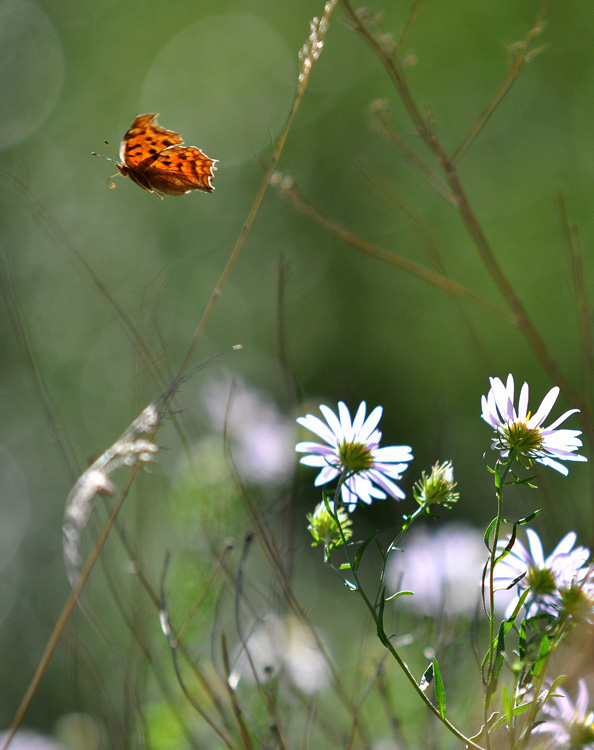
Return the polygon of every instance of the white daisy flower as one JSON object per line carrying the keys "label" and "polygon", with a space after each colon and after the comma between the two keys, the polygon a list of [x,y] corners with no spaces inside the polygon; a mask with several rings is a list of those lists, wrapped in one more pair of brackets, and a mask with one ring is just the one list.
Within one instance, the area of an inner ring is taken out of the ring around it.
{"label": "white daisy flower", "polygon": [[[510,552],[495,568],[494,584],[497,590],[506,589],[516,580],[523,575],[517,586],[517,594],[509,603],[504,616],[509,617],[517,605],[520,596],[528,587],[531,591],[525,602],[526,613],[529,618],[539,614],[549,614],[555,616],[562,611],[575,616],[587,614],[583,608],[592,609],[592,585],[590,569],[586,564],[591,552],[586,548],[581,546],[574,547],[577,537],[576,532],[569,532],[559,543],[551,554],[545,559],[542,543],[537,532],[527,528],[528,548],[517,538]],[[509,538],[499,542],[499,551],[503,550],[509,542]]]}
{"label": "white daisy flower", "polygon": [[585,680],[579,678],[577,698],[574,704],[565,690],[560,687],[556,687],[553,695],[541,709],[547,718],[544,722],[539,724],[533,729],[533,733],[550,733],[554,736],[545,748],[558,750],[594,750],[594,712],[588,711],[589,695]]}
{"label": "white daisy flower", "polygon": [[407,466],[406,462],[413,459],[410,446],[379,447],[382,433],[376,429],[383,411],[381,406],[376,407],[366,419],[366,403],[361,403],[352,422],[348,407],[342,402],[338,403],[339,417],[326,405],[319,406],[326,422],[311,414],[298,418],[297,422],[323,439],[327,445],[311,442],[302,442],[296,445],[296,451],[307,454],[300,459],[300,463],[322,469],[315,480],[315,486],[323,485],[337,478],[345,471],[348,475],[341,488],[342,500],[350,512],[355,509],[358,500],[370,505],[374,498],[383,499],[388,495],[398,500],[406,496],[393,480],[399,480]]}
{"label": "white daisy flower", "polygon": [[493,449],[499,451],[502,458],[508,458],[511,451],[516,458],[525,457],[555,469],[564,475],[568,475],[568,469],[559,461],[586,461],[588,458],[574,453],[583,445],[579,437],[580,431],[556,428],[571,415],[580,411],[576,409],[569,410],[547,427],[543,427],[543,422],[548,416],[555,403],[560,389],[554,386],[548,393],[533,416],[528,410],[529,387],[525,382],[520,392],[517,412],[514,403],[514,377],[509,373],[505,386],[499,378],[490,378],[491,388],[487,396],[481,399],[482,417],[496,432],[492,445]]}

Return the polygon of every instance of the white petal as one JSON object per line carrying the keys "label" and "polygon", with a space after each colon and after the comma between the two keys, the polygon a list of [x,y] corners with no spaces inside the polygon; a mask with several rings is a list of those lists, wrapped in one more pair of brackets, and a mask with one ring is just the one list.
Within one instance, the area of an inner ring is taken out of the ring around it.
{"label": "white petal", "polygon": [[527,422],[527,426],[532,429],[532,428],[539,427],[549,414],[557,399],[560,390],[559,387],[555,386],[547,393],[537,411]]}
{"label": "white petal", "polygon": [[307,416],[298,418],[296,421],[307,429],[315,433],[329,444],[332,445],[336,445],[337,441],[337,437],[324,422],[314,415],[308,414]]}
{"label": "white petal", "polygon": [[341,490],[342,500],[349,512],[352,512],[356,507],[358,499],[356,495],[350,491],[345,482],[342,486]]}
{"label": "white petal", "polygon": [[[513,404],[513,378],[510,373],[508,380],[508,387],[504,386],[500,379],[496,378],[492,378],[492,389],[496,405],[502,421],[516,421],[516,416]],[[511,380],[511,389],[509,388],[510,378]]]}
{"label": "white petal", "polygon": [[395,499],[405,499],[405,493],[393,482],[383,474],[376,472],[372,469],[367,473],[372,477],[374,482],[383,490],[384,490]]}
{"label": "white petal", "polygon": [[320,405],[320,410],[326,419],[331,430],[335,437],[335,441],[338,443],[344,439],[344,433],[340,422],[337,416],[330,408],[325,405]]}
{"label": "white petal", "polygon": [[580,678],[578,681],[578,693],[575,705],[577,717],[582,720],[585,716],[588,708],[589,698],[588,688],[584,679]]}
{"label": "white petal", "polygon": [[383,411],[383,407],[377,406],[371,413],[365,422],[361,429],[359,437],[361,442],[366,442],[373,434],[381,418]]}
{"label": "white petal", "polygon": [[373,465],[372,469],[386,476],[397,480],[401,479],[403,472],[408,468],[408,464],[403,463],[395,464],[384,464],[378,463]]}
{"label": "white petal", "polygon": [[307,441],[298,443],[295,447],[296,452],[302,452],[300,453],[309,452],[319,454],[336,456],[336,449],[333,447],[325,446],[318,443],[310,442]]}
{"label": "white petal", "polygon": [[361,477],[356,475],[347,480],[347,485],[352,492],[362,501],[367,504],[372,504],[372,499],[369,490],[371,487],[371,483],[365,480]]}
{"label": "white petal", "polygon": [[568,469],[562,464],[552,459],[547,457],[539,458],[535,460],[543,465],[548,466],[556,470],[560,473],[567,477],[568,473]]}
{"label": "white petal", "polygon": [[389,447],[380,448],[373,450],[372,457],[374,462],[387,463],[409,461],[413,459],[412,452],[411,454],[412,448],[408,446],[387,446]]}
{"label": "white petal", "polygon": [[524,422],[526,418],[528,411],[529,387],[527,383],[525,382],[522,387],[520,394],[518,405],[518,420]]}
{"label": "white petal", "polygon": [[577,535],[574,531],[567,533],[555,548],[552,554],[547,559],[547,563],[558,555],[567,554],[572,550],[577,539]]}
{"label": "white petal", "polygon": [[[353,433],[350,413],[347,406],[344,402],[339,402],[338,405],[341,429],[345,442],[352,442],[353,438]],[[360,407],[366,408],[363,401]]]}
{"label": "white petal", "polygon": [[361,429],[365,422],[366,406],[366,402],[361,402],[353,421],[352,427],[352,431],[351,440],[355,439],[359,442],[363,442],[359,435]]}
{"label": "white petal", "polygon": [[500,421],[497,414],[493,390],[491,389],[489,392],[487,397],[481,396],[482,418],[495,429],[499,425]]}
{"label": "white petal", "polygon": [[333,467],[327,466],[319,473],[314,482],[314,486],[320,486],[326,484],[331,481],[338,476],[340,472]]}
{"label": "white petal", "polygon": [[531,555],[537,567],[541,568],[545,567],[545,562],[544,553],[541,541],[538,534],[533,529],[527,529],[526,534],[528,538],[529,546]]}
{"label": "white petal", "polygon": [[[556,430],[559,425],[563,423],[569,416],[575,413],[579,413],[580,410],[576,408],[567,411],[562,415],[554,422],[545,429],[550,430]],[[582,434],[579,431],[578,434]]]}
{"label": "white petal", "polygon": [[300,463],[304,465],[321,468],[329,465],[328,460],[324,456],[318,455],[307,455],[300,458]]}

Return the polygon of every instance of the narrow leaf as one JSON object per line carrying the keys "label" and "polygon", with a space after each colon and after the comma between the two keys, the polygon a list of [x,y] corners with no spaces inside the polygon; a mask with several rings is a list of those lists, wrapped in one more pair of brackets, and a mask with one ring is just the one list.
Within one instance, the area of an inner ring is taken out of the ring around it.
{"label": "narrow leaf", "polygon": [[494,518],[489,524],[486,529],[484,535],[484,541],[485,545],[489,551],[491,551],[490,544],[489,545],[490,536],[497,522],[497,518]]}
{"label": "narrow leaf", "polygon": [[436,658],[433,658],[433,664],[435,680],[435,693],[438,707],[441,717],[445,719],[446,713],[446,704],[445,691],[438,663]]}
{"label": "narrow leaf", "polygon": [[533,673],[535,677],[538,677],[542,672],[545,667],[548,654],[550,650],[550,644],[549,640],[547,636],[543,636],[541,640],[539,651],[538,655],[533,667]]}
{"label": "narrow leaf", "polygon": [[403,596],[414,596],[414,592],[406,590],[405,590],[394,593],[394,594],[388,597],[387,597],[385,601],[390,601],[398,597]]}
{"label": "narrow leaf", "polygon": [[508,519],[504,519],[503,522],[521,526],[525,525],[529,523],[533,520],[539,515],[540,515],[542,511],[541,509],[537,509],[532,513],[525,517],[515,521]]}

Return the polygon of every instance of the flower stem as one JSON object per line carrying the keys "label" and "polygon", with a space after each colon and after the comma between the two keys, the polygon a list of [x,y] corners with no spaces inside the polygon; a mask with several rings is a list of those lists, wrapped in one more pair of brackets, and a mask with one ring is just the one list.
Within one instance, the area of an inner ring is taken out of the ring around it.
{"label": "flower stem", "polygon": [[[376,632],[380,641],[393,657],[420,698],[431,712],[442,722],[451,733],[464,743],[467,748],[473,748],[477,750],[484,750],[482,747],[466,736],[451,723],[427,697],[407,665],[392,644],[384,629],[383,622],[383,606],[385,602],[385,586],[381,590],[378,604],[374,605],[366,593],[359,578],[357,570],[351,561],[346,540],[336,510],[342,485],[349,475],[344,468],[339,478],[334,498],[334,510],[329,510],[337,524],[341,537],[343,547],[354,583],[354,590],[360,595],[372,618],[376,627]],[[408,517],[400,532],[388,549],[391,550],[409,527],[427,508],[422,504],[412,515]]]}

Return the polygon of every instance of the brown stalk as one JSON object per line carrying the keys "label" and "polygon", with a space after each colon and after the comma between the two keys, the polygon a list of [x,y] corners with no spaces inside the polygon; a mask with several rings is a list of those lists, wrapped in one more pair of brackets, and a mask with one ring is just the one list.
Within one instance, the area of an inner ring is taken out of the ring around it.
{"label": "brown stalk", "polygon": [[282,191],[300,211],[333,233],[344,242],[361,252],[383,262],[395,266],[429,284],[486,309],[513,324],[516,322],[513,315],[481,296],[476,294],[462,285],[433,270],[409,260],[403,256],[388,252],[352,232],[337,222],[325,215],[304,199],[299,193],[295,187],[287,187]]}
{"label": "brown stalk", "polygon": [[[433,154],[441,168],[463,222],[489,274],[495,283],[511,311],[515,321],[534,353],[553,382],[559,385],[568,403],[574,407],[583,409],[582,401],[560,369],[556,361],[549,351],[539,331],[504,273],[488,240],[472,208],[457,172],[454,162],[446,153],[434,133],[429,123],[420,111],[397,62],[368,30],[352,7],[349,0],[341,1],[355,29],[376,55],[386,70],[419,136],[426,146]],[[587,430],[592,431],[590,414],[582,410],[581,415],[582,420],[587,423]],[[542,12],[542,6],[538,18]]]}
{"label": "brown stalk", "polygon": [[78,602],[80,595],[105,544],[113,525],[137,473],[140,465],[133,466],[126,480],[117,500],[112,507],[110,514],[81,572],[78,580],[71,592],[51,634],[43,654],[36,667],[34,673],[16,710],[11,721],[8,735],[1,749],[6,750],[19,727],[29,707],[73,612]]}

